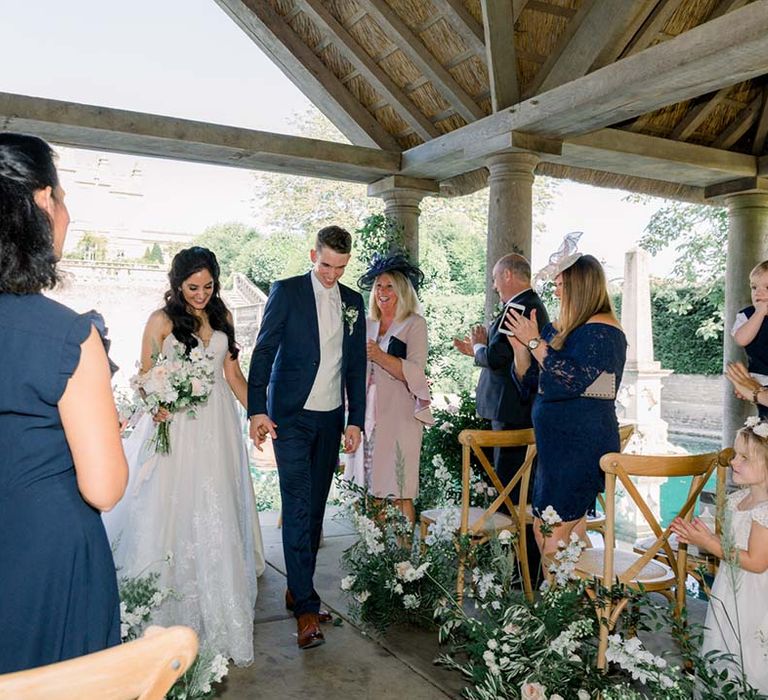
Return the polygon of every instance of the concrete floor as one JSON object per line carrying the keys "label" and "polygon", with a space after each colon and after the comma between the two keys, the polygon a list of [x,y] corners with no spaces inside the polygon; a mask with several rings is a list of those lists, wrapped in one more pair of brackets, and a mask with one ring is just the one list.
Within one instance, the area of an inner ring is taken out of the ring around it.
{"label": "concrete floor", "polygon": [[[339,617],[339,625],[325,624],[326,645],[302,652],[296,647],[295,620],[284,608],[285,572],[280,531],[276,526],[277,514],[273,512],[261,513],[261,523],[268,564],[266,572],[260,580],[254,631],[255,662],[247,668],[231,667],[229,674],[216,696],[225,700],[250,700],[256,698],[287,700],[331,700],[346,698],[369,700],[441,700],[460,697],[463,680],[459,674],[433,665],[433,660],[440,653],[436,634],[415,629],[391,629],[384,638],[373,638],[352,624],[348,614],[345,597],[338,585],[342,575],[339,566],[340,555],[354,540],[354,534],[347,524],[333,518],[333,509],[329,508],[324,531],[324,543],[319,552],[315,583],[326,607]],[[674,647],[667,635],[659,633],[648,636],[641,635],[651,651],[657,653]],[[704,601],[689,601],[689,620],[702,623],[706,605]]]}

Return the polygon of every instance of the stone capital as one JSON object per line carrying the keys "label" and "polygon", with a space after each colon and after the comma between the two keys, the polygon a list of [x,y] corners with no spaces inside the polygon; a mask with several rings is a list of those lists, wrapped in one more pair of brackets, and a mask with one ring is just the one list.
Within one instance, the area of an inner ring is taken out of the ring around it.
{"label": "stone capital", "polygon": [[367,195],[373,197],[379,197],[384,198],[397,196],[408,197],[412,199],[418,197],[419,202],[424,196],[439,194],[439,183],[433,180],[428,180],[398,175],[391,175],[368,185]]}

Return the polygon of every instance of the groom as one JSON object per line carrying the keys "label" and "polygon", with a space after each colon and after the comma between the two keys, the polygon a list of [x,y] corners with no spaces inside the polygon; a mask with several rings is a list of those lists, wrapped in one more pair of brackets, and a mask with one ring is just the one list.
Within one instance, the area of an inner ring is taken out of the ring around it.
{"label": "groom", "polygon": [[[338,283],[351,256],[351,234],[336,225],[320,229],[310,256],[314,268],[308,273],[273,283],[252,358],[248,380],[248,410],[251,437],[258,450],[268,435],[272,436],[279,476],[283,517],[283,546],[287,572],[286,607],[294,612],[297,622],[299,647],[304,650],[325,642],[318,622],[330,620],[330,614],[320,610],[320,599],[312,584],[326,501],[338,459],[341,434],[345,453],[354,453],[360,443],[365,410],[366,330],[362,295]],[[347,400],[347,417],[345,426],[345,395]]]}

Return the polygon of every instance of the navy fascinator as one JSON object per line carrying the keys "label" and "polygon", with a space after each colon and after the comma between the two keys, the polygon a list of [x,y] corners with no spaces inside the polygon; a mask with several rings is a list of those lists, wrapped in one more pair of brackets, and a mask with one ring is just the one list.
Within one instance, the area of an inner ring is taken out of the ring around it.
{"label": "navy fascinator", "polygon": [[407,255],[401,252],[394,252],[383,256],[377,253],[372,258],[370,267],[358,280],[359,289],[371,290],[377,277],[382,274],[394,271],[402,273],[409,280],[416,291],[423,285],[425,278],[424,273],[408,259]]}

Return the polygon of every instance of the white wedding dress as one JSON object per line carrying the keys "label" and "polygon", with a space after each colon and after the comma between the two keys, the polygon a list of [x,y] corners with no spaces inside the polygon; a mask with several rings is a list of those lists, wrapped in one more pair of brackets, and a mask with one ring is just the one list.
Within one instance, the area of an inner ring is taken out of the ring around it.
{"label": "white wedding dress", "polygon": [[[216,379],[208,401],[191,417],[184,413],[175,415],[170,424],[170,455],[154,455],[147,445],[156,427],[149,414],[143,416],[124,444],[130,470],[129,484],[122,502],[104,518],[120,577],[159,573],[159,587],[168,587],[178,594],[166,600],[152,615],[152,622],[161,625],[187,624],[198,632],[201,643],[233,660],[238,665],[248,665],[253,659],[253,623],[258,579],[265,567],[262,539],[240,420],[233,395],[223,375],[223,364],[228,348],[226,333],[214,331],[208,349],[215,354]],[[166,355],[176,340],[171,333],[162,346]]]}

